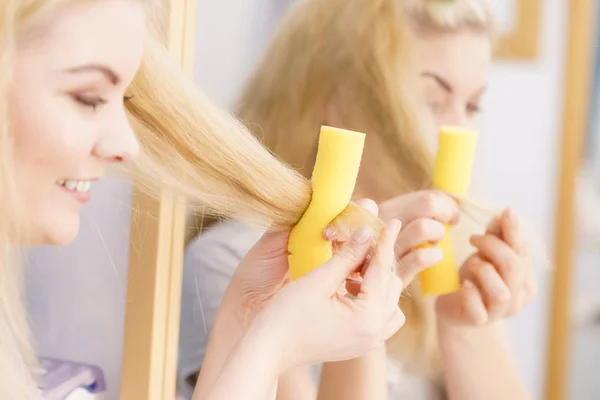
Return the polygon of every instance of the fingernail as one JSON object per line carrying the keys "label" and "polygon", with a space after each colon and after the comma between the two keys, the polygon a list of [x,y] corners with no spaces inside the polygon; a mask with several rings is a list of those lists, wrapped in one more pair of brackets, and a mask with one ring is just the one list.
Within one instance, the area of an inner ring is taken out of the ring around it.
{"label": "fingernail", "polygon": [[357,244],[362,245],[368,242],[372,235],[372,230],[369,228],[365,226],[360,228],[354,233],[353,237],[353,241]]}
{"label": "fingernail", "polygon": [[324,239],[331,241],[336,238],[335,237],[336,233],[336,229],[334,227],[330,226],[329,226],[323,231],[323,235]]}
{"label": "fingernail", "polygon": [[470,290],[475,288],[474,284],[469,280],[465,280],[463,283],[463,287],[466,289]]}
{"label": "fingernail", "polygon": [[482,236],[480,235],[472,235],[470,239],[470,242],[473,244],[475,244],[481,240]]}

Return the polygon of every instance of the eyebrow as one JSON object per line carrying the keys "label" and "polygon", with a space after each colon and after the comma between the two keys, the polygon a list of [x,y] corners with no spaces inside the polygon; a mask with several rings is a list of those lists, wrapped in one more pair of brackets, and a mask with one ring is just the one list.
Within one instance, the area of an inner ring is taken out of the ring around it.
{"label": "eyebrow", "polygon": [[[440,76],[432,72],[428,72],[426,71],[421,74],[422,77],[426,77],[431,78],[436,81],[439,86],[440,86],[446,91],[451,94],[455,91],[454,90],[450,83]],[[475,96],[480,96],[487,88],[486,86],[482,86],[474,95]]]}
{"label": "eyebrow", "polygon": [[74,74],[90,72],[98,72],[104,75],[111,84],[115,86],[119,84],[121,80],[117,74],[113,70],[106,66],[98,64],[88,64],[64,70],[65,72]]}

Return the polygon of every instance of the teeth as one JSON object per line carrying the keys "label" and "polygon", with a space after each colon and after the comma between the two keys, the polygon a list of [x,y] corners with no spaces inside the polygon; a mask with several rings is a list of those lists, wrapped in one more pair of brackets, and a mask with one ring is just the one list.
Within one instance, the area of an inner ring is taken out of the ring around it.
{"label": "teeth", "polygon": [[88,192],[91,187],[91,181],[87,181],[67,180],[62,179],[57,181],[57,184],[64,186],[68,189],[71,190],[76,190],[80,192]]}
{"label": "teeth", "polygon": [[74,190],[77,186],[78,182],[77,181],[67,180],[64,185],[70,190]]}

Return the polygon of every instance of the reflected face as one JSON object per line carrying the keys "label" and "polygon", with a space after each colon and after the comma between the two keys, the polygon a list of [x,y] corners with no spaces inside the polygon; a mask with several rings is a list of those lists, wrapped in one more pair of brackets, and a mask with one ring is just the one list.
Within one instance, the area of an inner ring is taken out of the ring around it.
{"label": "reflected face", "polygon": [[20,239],[28,245],[46,244],[63,245],[69,243],[78,232],[80,208],[89,200],[92,183],[101,178],[109,164],[125,162],[138,153],[138,143],[126,117],[123,103],[126,89],[133,79],[141,61],[145,28],[143,4],[136,0],[94,0],[82,2],[73,2],[59,9],[23,33],[18,39],[14,79],[9,90],[10,117],[16,145],[15,174],[22,208],[25,212],[18,221],[27,236]]}
{"label": "reflected face", "polygon": [[432,112],[438,125],[449,124],[477,128],[482,98],[485,91],[487,74],[491,63],[492,53],[491,43],[489,37],[483,33],[466,30],[461,31],[444,33],[439,32],[421,31],[416,35],[416,61],[422,88],[428,107]]}

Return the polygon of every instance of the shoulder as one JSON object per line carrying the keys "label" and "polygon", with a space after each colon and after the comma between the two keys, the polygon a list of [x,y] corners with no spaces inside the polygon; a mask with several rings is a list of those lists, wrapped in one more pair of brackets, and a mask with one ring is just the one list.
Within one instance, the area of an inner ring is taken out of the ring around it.
{"label": "shoulder", "polygon": [[215,225],[194,239],[187,247],[185,258],[201,259],[210,256],[216,252],[229,252],[233,256],[242,256],[249,251],[260,238],[264,232],[264,230],[246,225],[237,221],[227,221]]}

